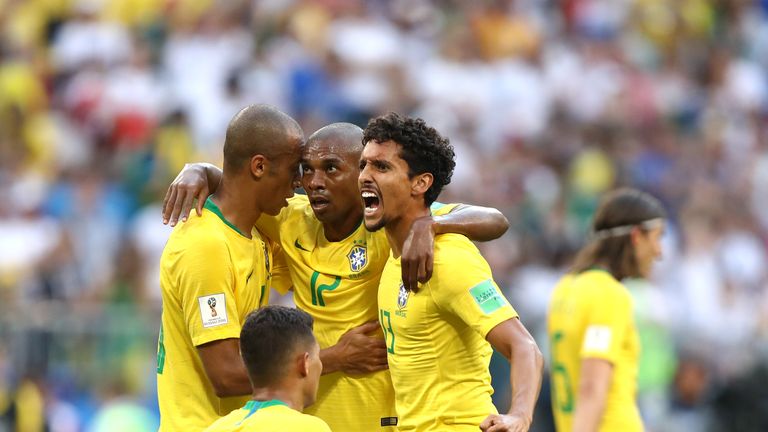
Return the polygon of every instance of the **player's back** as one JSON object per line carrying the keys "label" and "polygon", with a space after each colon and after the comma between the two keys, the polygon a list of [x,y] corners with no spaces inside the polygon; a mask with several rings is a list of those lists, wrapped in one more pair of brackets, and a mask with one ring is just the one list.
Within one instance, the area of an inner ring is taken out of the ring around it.
{"label": "player's back", "polygon": [[397,410],[400,421],[399,430],[426,431],[476,431],[481,421],[496,410],[491,399],[492,389],[488,367],[493,348],[485,339],[488,332],[498,324],[517,315],[493,281],[490,268],[475,246],[465,237],[453,233],[436,236],[434,269],[431,281],[421,285],[417,293],[404,290],[401,280],[401,266],[399,258],[390,257],[382,277],[379,293],[380,321],[387,339],[388,359],[396,394]]}
{"label": "player's back", "polygon": [[639,351],[639,341],[633,318],[631,297],[627,289],[608,272],[597,268],[577,274],[570,274],[563,277],[553,291],[548,316],[548,331],[551,349],[552,403],[558,431],[571,431],[576,406],[582,359],[588,358],[605,359],[613,365],[613,373],[600,430],[605,432],[618,430],[630,432],[643,430],[635,399]]}
{"label": "player's back", "polygon": [[248,431],[271,432],[331,432],[329,426],[322,420],[316,417],[302,413],[291,408],[279,401],[258,401],[250,400],[240,409],[234,411],[217,421],[207,428],[204,432],[244,432]]}

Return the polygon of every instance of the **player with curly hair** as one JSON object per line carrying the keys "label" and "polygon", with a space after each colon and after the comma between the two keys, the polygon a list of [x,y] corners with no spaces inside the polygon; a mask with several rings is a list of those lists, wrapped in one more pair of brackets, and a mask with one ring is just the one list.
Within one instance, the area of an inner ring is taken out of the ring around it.
{"label": "player with curly hair", "polygon": [[[430,215],[430,206],[450,179],[455,165],[453,149],[447,140],[422,120],[390,113],[370,121],[364,132],[364,148],[360,162],[359,186],[364,205],[364,223],[368,230],[385,229],[392,251],[383,272],[379,288],[379,320],[386,337],[388,358],[394,388],[400,431],[476,431],[479,427],[485,431],[526,431],[530,427],[534,407],[541,385],[542,356],[535,342],[493,280],[490,267],[473,244],[465,236],[445,233],[436,237],[432,278],[411,291],[402,284],[400,256],[414,220]],[[488,368],[493,346],[511,362],[512,404],[507,414],[498,415],[491,399],[492,387]]]}

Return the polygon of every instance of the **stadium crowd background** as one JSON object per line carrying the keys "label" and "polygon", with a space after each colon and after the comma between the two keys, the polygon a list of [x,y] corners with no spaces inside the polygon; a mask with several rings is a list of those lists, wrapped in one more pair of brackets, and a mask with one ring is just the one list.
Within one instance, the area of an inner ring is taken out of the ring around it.
{"label": "stadium crowd background", "polygon": [[[671,215],[664,258],[651,281],[632,281],[643,348],[639,397],[649,431],[768,430],[768,251],[768,0],[499,0],[495,1],[425,0],[0,0],[0,430],[52,431],[151,430],[157,426],[154,363],[160,312],[158,263],[169,229],[161,224],[160,202],[168,184],[187,161],[219,162],[225,126],[238,108],[256,101],[273,104],[297,118],[307,134],[330,122],[347,121],[364,125],[370,117],[392,110],[422,117],[450,138],[457,151],[457,171],[441,202],[459,201],[498,207],[513,224],[503,239],[480,246],[501,286],[546,353],[545,310],[550,290],[587,234],[587,223],[600,194],[618,185],[633,185],[660,197]],[[534,430],[550,430],[546,387]],[[501,382],[496,397],[505,401],[508,391]]]}

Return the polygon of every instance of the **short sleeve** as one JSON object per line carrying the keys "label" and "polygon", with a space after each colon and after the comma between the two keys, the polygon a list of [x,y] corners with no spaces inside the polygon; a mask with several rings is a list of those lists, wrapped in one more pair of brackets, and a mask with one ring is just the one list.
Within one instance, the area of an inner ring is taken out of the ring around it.
{"label": "short sleeve", "polygon": [[185,324],[193,345],[198,346],[212,341],[239,337],[241,327],[233,292],[234,292],[235,277],[229,251],[224,240],[210,237],[199,240],[195,247],[186,249],[180,263],[184,269],[179,282],[180,296]]}
{"label": "short sleeve", "polygon": [[434,216],[440,216],[448,214],[454,210],[454,209],[460,205],[455,203],[450,204],[446,204],[438,202],[434,202],[430,207],[431,214]]}
{"label": "short sleeve", "polygon": [[580,353],[581,358],[601,358],[613,363],[618,360],[627,331],[631,327],[632,313],[632,306],[630,297],[625,293],[615,289],[610,289],[601,294],[600,301],[595,303],[589,314],[582,342]]}
{"label": "short sleeve", "polygon": [[273,262],[271,272],[271,288],[275,290],[282,295],[286,295],[291,290],[293,285],[284,252],[280,245],[275,244],[273,247]]}
{"label": "short sleeve", "polygon": [[432,296],[438,307],[458,317],[485,338],[490,330],[502,322],[518,316],[493,279],[490,268],[485,260],[469,241],[465,239],[462,244],[448,248],[442,247],[435,252],[436,258],[432,281],[428,282]]}

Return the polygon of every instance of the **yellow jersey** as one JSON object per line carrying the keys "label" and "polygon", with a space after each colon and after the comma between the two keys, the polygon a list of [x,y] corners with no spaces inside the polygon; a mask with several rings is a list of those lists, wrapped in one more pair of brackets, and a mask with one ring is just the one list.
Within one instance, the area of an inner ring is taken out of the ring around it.
{"label": "yellow jersey", "polygon": [[552,404],[558,431],[571,431],[575,410],[578,403],[577,396],[582,360],[588,358],[605,359],[613,365],[613,374],[599,431],[606,432],[611,431],[634,432],[644,430],[636,402],[637,374],[640,350],[639,339],[633,316],[633,303],[629,291],[609,273],[603,270],[594,269],[564,276],[555,288],[550,302],[548,318],[548,333],[551,349]]}
{"label": "yellow jersey", "polygon": [[322,420],[316,417],[302,413],[291,408],[281,401],[276,400],[266,401],[260,401],[250,400],[241,408],[218,420],[207,428],[204,432],[241,432],[252,431],[275,432],[331,432],[329,426]]}
{"label": "yellow jersey", "polygon": [[[273,287],[284,293],[292,287],[295,304],[314,318],[314,333],[322,350],[335,345],[343,334],[353,328],[378,319],[377,294],[382,271],[390,254],[390,247],[384,230],[368,232],[361,221],[360,226],[345,239],[335,242],[326,240],[322,223],[315,217],[306,195],[295,195],[277,217],[261,217],[256,226],[273,240],[279,241],[291,279],[274,280]],[[397,422],[393,390],[389,370],[353,376],[338,372],[321,376],[316,403],[305,411],[325,420],[335,432],[350,432],[384,430],[393,430]],[[448,214],[456,204],[434,206],[434,215]]]}
{"label": "yellow jersey", "polygon": [[177,225],[166,244],[161,260],[162,323],[158,342],[157,365],[158,400],[161,417],[160,431],[187,431],[202,430],[220,417],[242,406],[250,396],[218,398],[205,372],[196,347],[213,341],[239,337],[242,323],[248,313],[267,303],[270,274],[271,248],[256,229],[252,229],[252,238],[245,237],[225,219],[216,205],[209,198],[200,217],[193,212],[186,223]]}
{"label": "yellow jersey", "polygon": [[383,273],[378,294],[379,320],[386,337],[388,360],[396,396],[396,408],[400,422],[398,429],[402,431],[477,431],[479,425],[489,414],[497,413],[491,398],[493,391],[488,368],[493,349],[485,339],[489,331],[497,325],[518,316],[492,278],[491,269],[472,242],[459,234],[443,234],[435,238],[433,277],[415,293],[405,290],[402,283],[400,258],[390,256]]}

